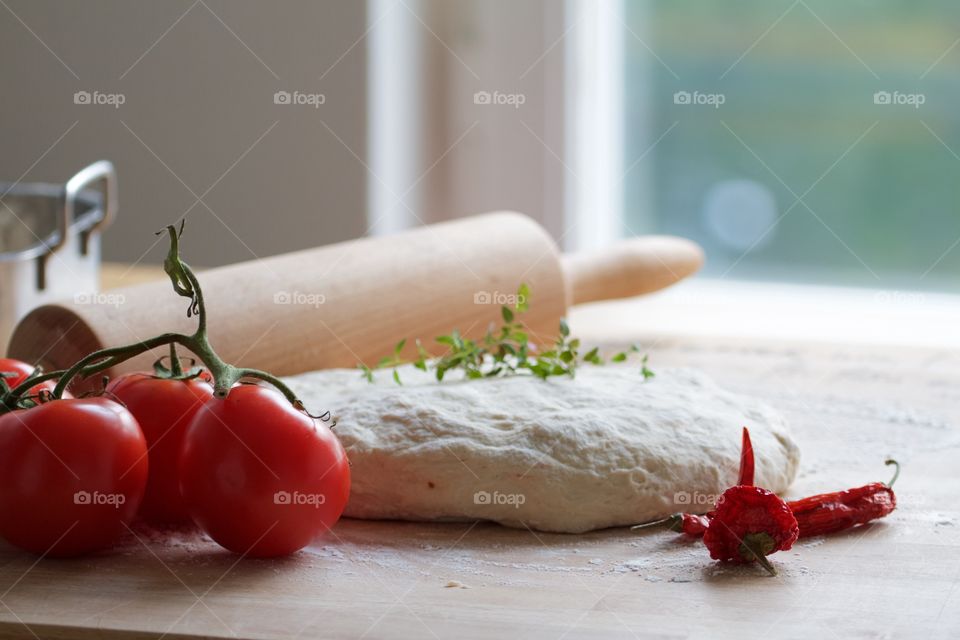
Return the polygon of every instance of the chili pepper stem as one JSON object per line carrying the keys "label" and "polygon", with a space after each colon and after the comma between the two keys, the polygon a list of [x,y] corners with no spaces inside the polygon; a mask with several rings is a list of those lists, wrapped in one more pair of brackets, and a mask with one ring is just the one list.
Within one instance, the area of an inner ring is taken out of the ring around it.
{"label": "chili pepper stem", "polygon": [[759,564],[772,576],[777,576],[778,574],[776,569],[766,556],[761,554],[757,554],[756,559]]}
{"label": "chili pepper stem", "polygon": [[900,464],[896,460],[892,459],[888,459],[885,461],[885,465],[895,465],[895,471],[894,475],[890,481],[885,485],[889,488],[893,488],[892,487],[898,478],[900,474]]}
{"label": "chili pepper stem", "polygon": [[678,530],[674,527],[678,527],[681,524],[682,516],[678,514],[674,514],[662,519],[646,523],[635,525],[630,527],[631,530],[637,530],[657,528],[667,528],[673,530]]}
{"label": "chili pepper stem", "polygon": [[739,552],[741,557],[746,560],[755,560],[772,576],[776,576],[777,572],[775,568],[766,556],[774,547],[775,543],[772,537],[766,533],[753,533],[745,536],[741,541]]}

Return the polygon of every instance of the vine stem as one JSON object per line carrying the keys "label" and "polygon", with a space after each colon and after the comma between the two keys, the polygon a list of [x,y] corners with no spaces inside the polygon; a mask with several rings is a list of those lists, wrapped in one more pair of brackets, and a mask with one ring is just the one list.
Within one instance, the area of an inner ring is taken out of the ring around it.
{"label": "vine stem", "polygon": [[53,392],[53,396],[59,399],[73,378],[82,372],[85,378],[113,367],[122,362],[155,348],[173,343],[178,343],[188,348],[192,340],[191,336],[173,333],[174,334],[164,334],[148,340],[125,346],[102,349],[87,355],[62,374]]}
{"label": "vine stem", "polygon": [[180,377],[183,375],[183,371],[181,363],[175,347],[176,343],[172,341],[169,346],[170,369],[171,377]]}
{"label": "vine stem", "polygon": [[175,370],[180,368],[174,345],[178,344],[187,349],[200,359],[210,372],[214,380],[214,395],[219,398],[226,398],[232,388],[243,378],[251,378],[261,380],[273,386],[298,410],[305,410],[302,402],[290,388],[275,376],[263,371],[233,366],[219,357],[210,344],[207,332],[207,317],[203,294],[199,281],[190,266],[181,260],[179,254],[179,240],[184,228],[182,222],[179,230],[172,224],[165,228],[170,240],[170,247],[164,262],[164,268],[176,293],[191,300],[187,313],[188,317],[197,316],[198,322],[196,331],[191,335],[176,333],[166,333],[147,340],[123,346],[102,349],[87,355],[68,369],[44,374],[30,378],[5,395],[3,399],[3,406],[8,410],[15,408],[21,396],[30,388],[43,381],[59,379],[51,395],[58,400],[75,377],[87,378],[146,352],[166,345],[170,346],[171,365]]}

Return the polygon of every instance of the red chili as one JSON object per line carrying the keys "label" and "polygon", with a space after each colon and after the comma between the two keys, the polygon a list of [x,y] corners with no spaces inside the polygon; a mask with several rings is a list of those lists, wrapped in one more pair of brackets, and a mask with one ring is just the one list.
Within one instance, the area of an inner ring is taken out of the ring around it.
{"label": "red chili", "polygon": [[754,453],[748,429],[745,425],[742,431],[742,444],[739,476],[737,484],[743,486],[752,486],[754,483],[754,474],[755,468]]}
{"label": "red chili", "polygon": [[[900,472],[899,464],[894,460],[887,460],[886,464],[896,466],[894,477],[886,484],[877,482],[868,484],[861,487],[836,492],[814,495],[787,503],[797,520],[799,528],[799,537],[803,538],[838,532],[889,515],[896,507],[896,497],[892,487]],[[671,517],[685,520],[695,518],[709,521],[713,515],[713,511],[703,516],[696,516],[689,514],[677,514]],[[683,532],[693,536],[702,535],[703,530],[692,526],[689,531],[685,526]]]}
{"label": "red chili", "polygon": [[[892,488],[900,473],[900,466],[895,460],[887,460],[885,464],[897,466],[893,478],[886,484],[877,482],[844,491],[820,494],[787,503],[768,491],[753,487],[755,466],[754,453],[748,430],[745,426],[742,432],[742,444],[738,483],[722,495],[716,509],[704,515],[678,513],[661,520],[631,527],[635,529],[662,527],[694,537],[703,536],[713,559],[743,561],[759,561],[772,575],[776,572],[765,556],[778,550],[789,549],[797,538],[834,533],[886,516],[896,508],[896,497]],[[735,506],[722,506],[726,498]],[[783,515],[784,507],[791,518]]]}
{"label": "red chili", "polygon": [[703,535],[709,523],[708,517],[704,515],[700,515],[685,513],[678,513],[663,519],[648,523],[632,526],[631,530],[650,528],[658,528],[663,527],[675,532],[682,533],[694,537],[699,537]]}
{"label": "red chili", "polygon": [[728,489],[722,494],[704,535],[704,541],[713,559],[740,562],[758,562],[772,575],[776,575],[776,570],[766,557],[777,551],[790,549],[797,538],[799,531],[797,521],[787,504],[772,492],[762,488],[751,486],[735,486]]}
{"label": "red chili", "polygon": [[754,486],[755,466],[754,452],[748,428],[744,426],[742,432],[741,458],[737,485],[724,492],[718,501],[715,509],[708,516],[708,525],[704,534],[704,541],[713,559],[740,562],[758,562],[772,575],[776,575],[776,570],[766,557],[776,551],[790,549],[799,532],[797,521],[787,504],[772,492]]}
{"label": "red chili", "polygon": [[897,466],[894,476],[888,484],[876,482],[860,487],[837,492],[816,495],[787,503],[798,520],[800,536],[806,537],[833,533],[883,517],[892,512],[896,506],[896,497],[891,487],[899,475],[900,469],[899,464],[893,460],[887,460],[885,464]]}

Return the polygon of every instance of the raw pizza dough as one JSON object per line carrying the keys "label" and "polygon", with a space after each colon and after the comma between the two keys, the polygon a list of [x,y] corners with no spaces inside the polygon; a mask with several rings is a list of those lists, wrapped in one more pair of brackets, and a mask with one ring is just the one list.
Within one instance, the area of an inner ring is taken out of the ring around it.
{"label": "raw pizza dough", "polygon": [[511,527],[573,533],[650,521],[680,511],[705,512],[711,508],[714,497],[736,481],[742,425],[749,426],[757,458],[757,484],[780,493],[795,479],[800,453],[779,413],[756,399],[727,392],[699,372],[685,369],[658,370],[656,377],[645,383],[635,366],[580,367],[575,379],[555,378],[544,381],[528,376],[436,383],[432,377],[408,366],[400,369],[403,386],[399,386],[383,371],[372,386],[354,370],[325,370],[284,379],[311,409],[331,410],[337,421],[336,430],[352,463],[352,492],[345,514],[356,518],[459,521],[492,520]]}

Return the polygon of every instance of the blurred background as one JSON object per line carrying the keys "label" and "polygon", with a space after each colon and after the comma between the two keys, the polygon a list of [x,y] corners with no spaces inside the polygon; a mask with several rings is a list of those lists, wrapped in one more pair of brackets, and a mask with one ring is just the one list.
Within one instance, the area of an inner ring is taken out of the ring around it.
{"label": "blurred background", "polygon": [[[626,38],[627,159],[645,150],[643,127],[669,132],[645,160],[651,184],[626,180],[625,224],[640,231],[652,228],[697,238],[708,250],[711,273],[736,277],[911,288],[956,290],[960,253],[954,251],[960,234],[960,218],[957,214],[959,126],[956,105],[960,4],[945,1],[895,2],[791,2],[733,0],[721,2],[627,2],[626,23],[641,31],[643,39]],[[698,91],[726,98],[718,107],[695,109],[668,99],[678,91]],[[640,122],[629,114],[650,109],[650,118]]]}
{"label": "blurred background", "polygon": [[188,217],[195,264],[213,266],[498,209],[516,209],[538,219],[567,250],[595,247],[627,234],[670,233],[690,237],[707,248],[706,277],[862,286],[882,289],[956,291],[960,258],[960,217],[956,212],[960,155],[960,117],[956,108],[960,5],[944,0],[899,1],[753,0],[406,0],[253,2],[248,0],[108,1],[3,0],[0,5],[0,50],[5,60],[4,141],[0,177],[7,181],[62,182],[88,162],[107,157],[118,167],[121,205],[117,221],[103,236],[106,261],[158,264],[164,247],[151,234],[170,221]]}

